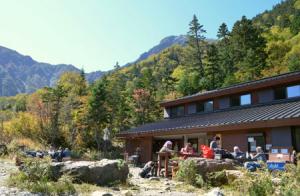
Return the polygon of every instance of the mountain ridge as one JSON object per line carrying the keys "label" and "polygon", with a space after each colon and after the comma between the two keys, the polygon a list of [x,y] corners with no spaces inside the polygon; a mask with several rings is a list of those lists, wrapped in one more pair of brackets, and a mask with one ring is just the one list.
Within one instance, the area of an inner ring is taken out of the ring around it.
{"label": "mountain ridge", "polygon": [[[41,88],[48,86],[53,86],[62,73],[67,72],[75,72],[79,73],[80,69],[71,64],[52,64],[43,62],[39,62],[35,60],[30,56],[21,54],[17,51],[0,45],[0,96],[13,96],[17,94],[24,93],[31,93]],[[125,64],[124,67],[141,61],[145,59],[154,54],[158,54],[163,50],[175,44],[184,45],[187,39],[184,35],[177,36],[173,35],[164,38],[156,45],[150,49],[139,56],[134,62]],[[86,73],[86,77],[87,81],[91,83],[100,78],[105,74],[111,71],[97,71]]]}

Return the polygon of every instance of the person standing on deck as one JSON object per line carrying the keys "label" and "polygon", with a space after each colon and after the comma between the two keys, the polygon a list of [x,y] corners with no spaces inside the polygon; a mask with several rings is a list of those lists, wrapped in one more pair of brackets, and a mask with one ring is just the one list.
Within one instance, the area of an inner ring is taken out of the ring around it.
{"label": "person standing on deck", "polygon": [[220,139],[221,138],[217,136],[216,135],[210,143],[210,148],[214,150],[218,149],[219,147]]}

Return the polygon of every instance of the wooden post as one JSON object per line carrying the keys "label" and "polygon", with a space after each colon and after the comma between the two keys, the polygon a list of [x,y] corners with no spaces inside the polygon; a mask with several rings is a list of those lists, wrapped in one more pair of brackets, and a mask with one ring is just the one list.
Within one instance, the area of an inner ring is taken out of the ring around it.
{"label": "wooden post", "polygon": [[165,170],[165,175],[163,176],[168,177],[168,165],[170,153],[168,152],[159,152],[157,153],[158,155],[158,166],[157,175],[160,176],[161,168],[161,164],[162,160],[165,160],[164,168]]}
{"label": "wooden post", "polygon": [[161,157],[159,153],[158,154],[158,165],[157,176],[160,176],[161,166]]}
{"label": "wooden post", "polygon": [[164,165],[165,169],[165,176],[167,179],[168,175],[168,167],[169,157],[169,153],[165,153],[164,157],[165,155],[165,167]]}

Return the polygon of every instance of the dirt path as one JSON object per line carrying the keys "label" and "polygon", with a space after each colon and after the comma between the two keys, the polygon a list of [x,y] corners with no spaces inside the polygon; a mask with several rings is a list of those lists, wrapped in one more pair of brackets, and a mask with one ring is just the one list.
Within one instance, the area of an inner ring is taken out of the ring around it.
{"label": "dirt path", "polygon": [[3,186],[4,185],[6,180],[9,176],[9,174],[17,170],[17,169],[12,162],[10,162],[7,160],[1,160],[0,158],[0,186]]}

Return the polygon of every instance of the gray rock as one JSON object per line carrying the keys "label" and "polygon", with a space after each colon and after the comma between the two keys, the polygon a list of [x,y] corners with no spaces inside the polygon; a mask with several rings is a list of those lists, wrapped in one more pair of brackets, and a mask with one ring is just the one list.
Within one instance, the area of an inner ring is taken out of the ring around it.
{"label": "gray rock", "polygon": [[220,188],[214,188],[209,192],[204,195],[207,196],[223,196],[225,195],[221,192]]}
{"label": "gray rock", "polygon": [[128,191],[124,191],[123,190],[122,195],[127,196],[133,196],[133,193],[132,192],[127,190]]}
{"label": "gray rock", "polygon": [[3,196],[39,196],[42,194],[36,194],[25,191],[21,191],[15,188],[11,188],[2,186],[1,188],[0,186],[0,195]]}
{"label": "gray rock", "polygon": [[272,183],[276,185],[280,185],[282,181],[282,179],[278,178],[274,177],[276,178],[273,178],[271,179]]}
{"label": "gray rock", "polygon": [[208,173],[215,172],[225,170],[232,170],[236,169],[234,161],[229,159],[221,160],[210,159],[200,158],[189,158],[188,160],[192,159],[193,160],[195,161],[198,168],[198,172],[203,176],[207,175],[205,174]]}
{"label": "gray rock", "polygon": [[225,173],[226,171],[226,175],[229,183],[233,182],[234,180],[242,178],[244,175],[244,173],[242,171],[238,170],[226,170]]}
{"label": "gray rock", "polygon": [[120,160],[112,160],[104,159],[100,161],[78,161],[76,162],[70,161],[58,163],[52,163],[51,168],[53,175],[53,177],[57,179],[64,174],[68,174],[73,178],[75,182],[82,182],[100,185],[105,185],[119,181],[121,182],[125,182],[128,176],[129,171],[127,163],[120,162]]}
{"label": "gray rock", "polygon": [[93,196],[113,196],[113,194],[107,192],[101,191],[96,191],[91,194]]}

